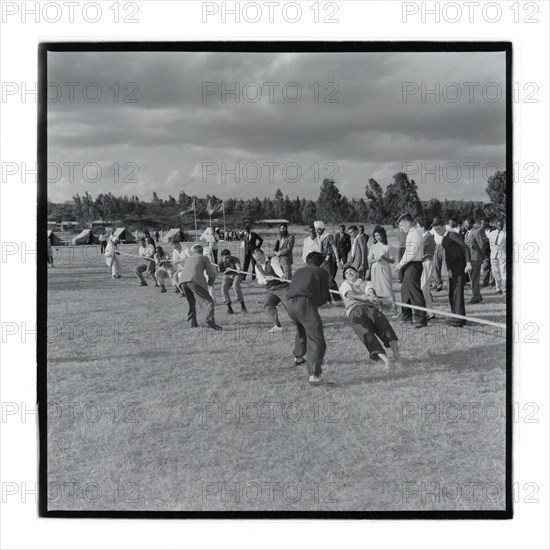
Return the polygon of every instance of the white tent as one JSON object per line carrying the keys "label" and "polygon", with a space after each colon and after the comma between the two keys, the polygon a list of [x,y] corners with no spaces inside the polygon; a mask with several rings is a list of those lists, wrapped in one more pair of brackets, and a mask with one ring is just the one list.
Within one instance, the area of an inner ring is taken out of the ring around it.
{"label": "white tent", "polygon": [[72,245],[76,245],[99,244],[99,240],[97,236],[93,234],[90,229],[84,230],[78,235],[72,239]]}
{"label": "white tent", "polygon": [[114,231],[113,236],[118,238],[120,242],[130,243],[134,243],[135,239],[131,232],[126,230],[126,228],[118,228]]}
{"label": "white tent", "polygon": [[164,243],[170,243],[181,242],[185,240],[184,232],[179,228],[173,228],[168,231],[160,237],[160,241]]}

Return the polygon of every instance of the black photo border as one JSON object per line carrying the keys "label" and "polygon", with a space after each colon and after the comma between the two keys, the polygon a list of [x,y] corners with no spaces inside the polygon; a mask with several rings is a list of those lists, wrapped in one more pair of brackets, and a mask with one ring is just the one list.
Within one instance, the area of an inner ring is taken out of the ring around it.
{"label": "black photo border", "polygon": [[507,262],[506,323],[506,442],[505,509],[476,511],[468,510],[429,511],[425,510],[399,511],[173,511],[141,511],[49,510],[47,494],[48,473],[47,454],[47,249],[43,236],[47,228],[47,90],[48,75],[47,52],[233,52],[310,53],[337,52],[341,53],[480,52],[502,52],[506,54],[506,161],[507,183],[506,212],[507,256],[513,259],[513,149],[512,42],[447,41],[372,41],[210,41],[176,42],[108,42],[45,42],[38,45],[38,71],[39,93],[38,107],[37,174],[38,187],[37,194],[37,400],[39,416],[39,490],[38,513],[40,517],[57,518],[169,519],[369,519],[373,520],[418,519],[509,519],[513,517],[512,441],[513,437],[512,395],[513,373],[513,261]]}

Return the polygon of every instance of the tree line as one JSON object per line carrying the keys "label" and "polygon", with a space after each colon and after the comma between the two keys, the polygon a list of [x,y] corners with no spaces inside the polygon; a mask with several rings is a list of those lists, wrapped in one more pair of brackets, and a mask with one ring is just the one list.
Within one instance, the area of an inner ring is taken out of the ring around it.
{"label": "tree line", "polygon": [[[298,197],[292,199],[277,189],[274,197],[243,199],[231,198],[223,201],[227,227],[238,227],[263,219],[286,219],[295,224],[308,225],[318,218],[330,224],[355,222],[385,224],[394,224],[401,213],[407,212],[416,217],[426,217],[430,219],[437,216],[447,219],[454,216],[461,220],[470,217],[495,217],[506,214],[506,172],[497,172],[488,178],[486,190],[490,201],[439,200],[435,198],[425,201],[419,200],[417,183],[404,172],[397,172],[384,191],[378,182],[371,178],[365,188],[365,198],[348,198],[341,194],[334,180],[326,179],[322,182],[319,195],[316,201]],[[181,214],[195,206],[197,217],[200,221],[208,219],[207,206],[219,205],[223,200],[213,195],[204,197],[190,196],[182,189],[177,198],[171,195],[166,199],[160,199],[155,191],[150,201],[141,200],[138,196],[116,196],[111,193],[99,194],[95,199],[86,191],[81,197],[78,193],[69,201],[61,203],[48,202],[48,221],[75,221],[82,227],[88,227],[93,220],[115,221],[132,228],[147,228],[192,227],[194,223],[193,213]],[[222,213],[216,212],[216,217],[221,219]]]}

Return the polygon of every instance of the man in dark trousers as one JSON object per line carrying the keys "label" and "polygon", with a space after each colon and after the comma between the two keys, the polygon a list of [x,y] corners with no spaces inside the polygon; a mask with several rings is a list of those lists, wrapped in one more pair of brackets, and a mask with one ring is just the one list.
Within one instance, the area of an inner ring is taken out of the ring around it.
{"label": "man in dark trousers", "polygon": [[[203,246],[196,244],[191,249],[191,256],[187,258],[179,275],[179,286],[181,291],[185,294],[189,306],[188,319],[191,323],[192,328],[198,328],[196,309],[196,302],[198,299],[200,305],[206,312],[206,319],[207,327],[216,330],[222,330],[222,327],[216,324],[214,316],[214,302],[209,293],[208,287],[213,285],[216,275],[216,270],[208,258],[203,255]],[[205,277],[205,271],[208,277],[208,282]]]}
{"label": "man in dark trousers", "polygon": [[335,237],[335,242],[338,253],[338,265],[346,265],[348,260],[348,255],[351,250],[351,240],[350,236],[346,233],[346,229],[345,225],[339,225],[339,233]]}
{"label": "man in dark trousers", "polygon": [[470,277],[473,295],[469,303],[478,303],[482,301],[481,287],[480,283],[481,267],[485,258],[485,244],[479,226],[474,228],[474,219],[470,218],[466,220],[465,228],[466,230],[464,237],[465,244],[469,248],[471,261],[471,270]]}
{"label": "man in dark trousers", "polygon": [[[470,260],[470,249],[456,232],[446,229],[445,225],[440,218],[436,218],[433,222],[432,227],[438,235],[442,236],[442,244],[445,254],[445,260],[448,272],[449,288],[449,300],[451,307],[451,312],[460,315],[465,316],[464,286],[465,282],[465,273],[471,271],[472,266]],[[465,325],[465,320],[450,319],[449,324],[461,327]]]}
{"label": "man in dark trousers", "polygon": [[310,252],[306,258],[306,267],[300,269],[295,272],[287,294],[287,310],[290,318],[296,326],[296,333],[294,351],[294,361],[296,366],[305,362],[309,376],[309,382],[315,386],[323,381],[321,376],[322,370],[321,366],[326,349],[326,343],[324,337],[322,321],[317,308],[329,301],[329,273],[320,267],[325,259],[322,253],[316,252]]}
{"label": "man in dark trousers", "polygon": [[[405,249],[400,261],[396,266],[396,270],[403,269],[403,277],[401,289],[401,300],[403,303],[425,308],[426,307],[424,295],[421,288],[421,279],[423,267],[422,261],[423,247],[422,229],[414,222],[411,215],[407,214],[403,214],[398,220],[399,229],[406,234]],[[415,321],[414,328],[421,328],[427,325],[427,315],[425,311],[402,307],[402,320],[405,322]]]}
{"label": "man in dark trousers", "polygon": [[[244,260],[243,271],[248,272],[249,265],[252,263],[252,279],[255,279],[255,268],[256,262],[253,257],[253,252],[261,247],[263,243],[263,239],[256,233],[251,231],[250,226],[245,226],[243,235],[244,251]],[[246,280],[246,275],[244,275],[242,280]]]}

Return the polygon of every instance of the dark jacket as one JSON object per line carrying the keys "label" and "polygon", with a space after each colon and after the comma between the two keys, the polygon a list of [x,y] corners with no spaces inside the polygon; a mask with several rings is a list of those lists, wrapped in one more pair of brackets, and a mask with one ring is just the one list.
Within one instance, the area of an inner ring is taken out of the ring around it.
{"label": "dark jacket", "polygon": [[280,252],[279,258],[282,265],[292,265],[293,261],[293,248],[295,243],[295,239],[294,235],[288,234],[286,237],[276,241],[274,249],[275,252]]}
{"label": "dark jacket", "polygon": [[320,306],[330,300],[329,291],[329,275],[327,271],[318,267],[309,265],[296,271],[293,275],[287,295],[288,299],[300,296],[308,298],[314,302],[316,306]]}
{"label": "dark jacket", "polygon": [[471,261],[469,248],[458,234],[450,230],[442,240],[442,245],[444,249],[447,268],[453,270],[456,266],[463,267],[467,263]]}
{"label": "dark jacket", "polygon": [[261,248],[263,240],[256,232],[252,232],[248,235],[244,232],[243,239],[245,245],[244,248],[245,255],[249,255],[254,251]]}
{"label": "dark jacket", "polygon": [[339,259],[348,255],[351,249],[351,239],[349,234],[345,233],[343,234],[337,233],[335,237],[335,241],[336,245],[339,255]]}

